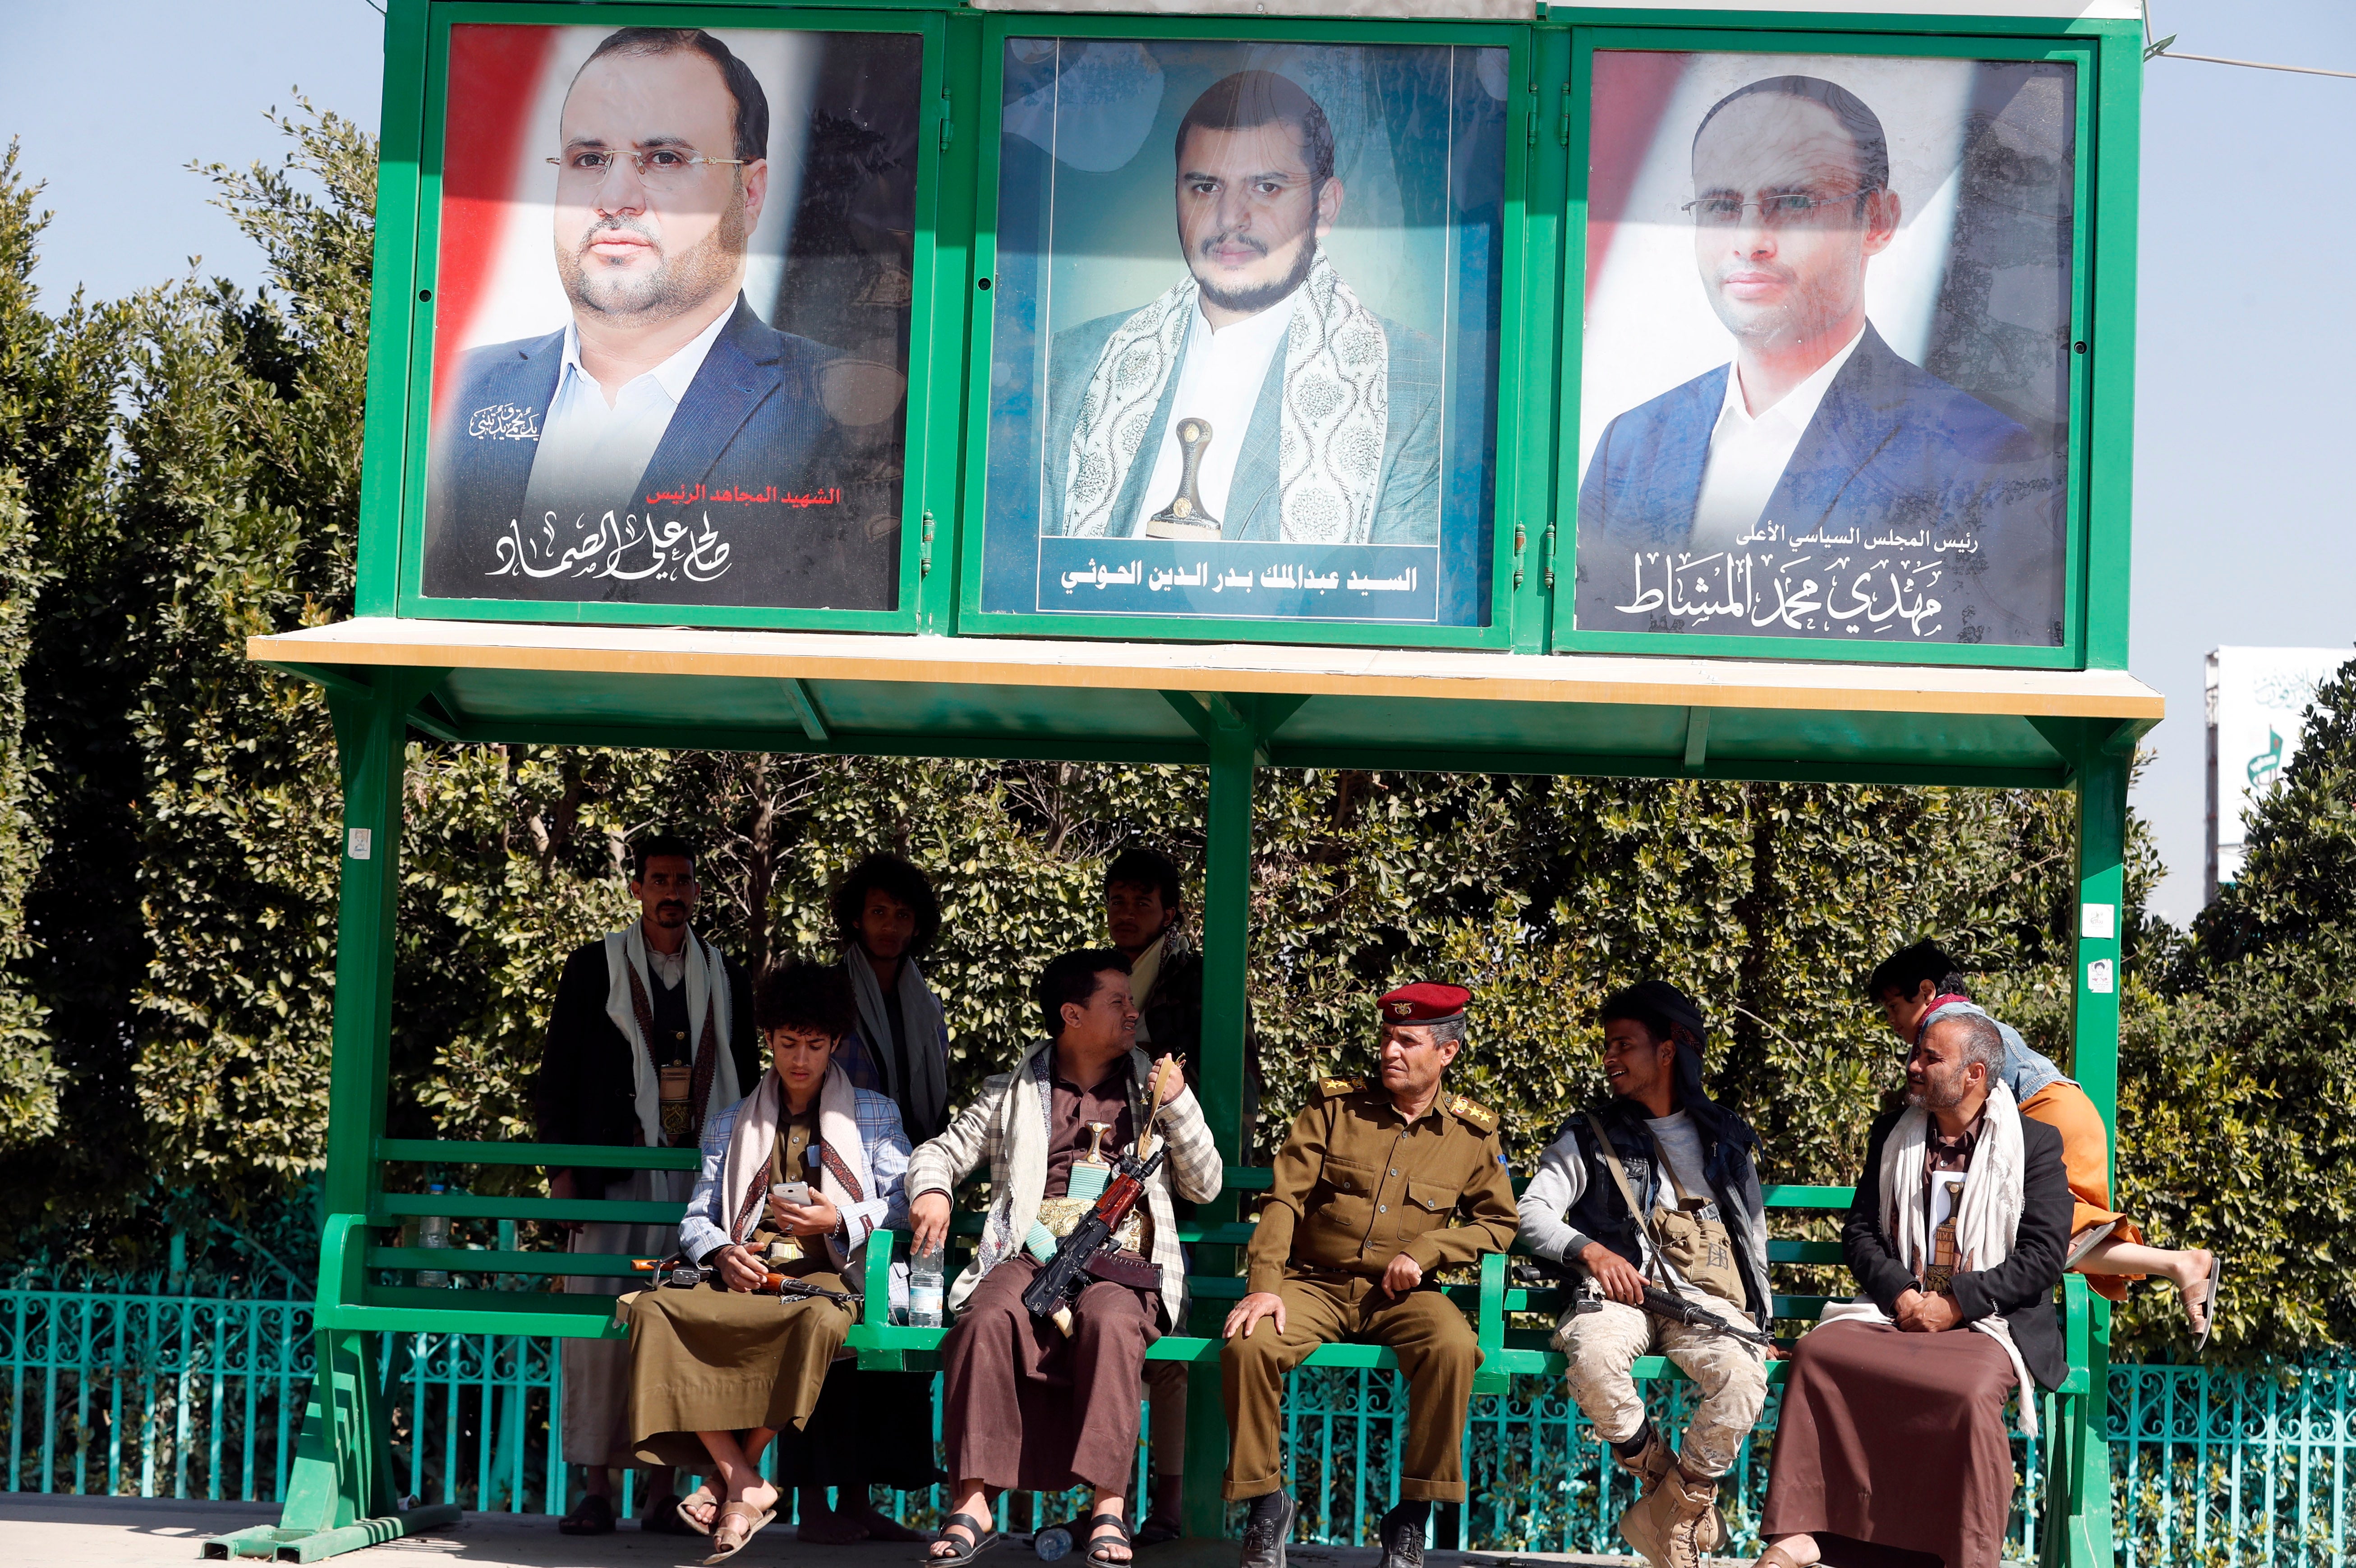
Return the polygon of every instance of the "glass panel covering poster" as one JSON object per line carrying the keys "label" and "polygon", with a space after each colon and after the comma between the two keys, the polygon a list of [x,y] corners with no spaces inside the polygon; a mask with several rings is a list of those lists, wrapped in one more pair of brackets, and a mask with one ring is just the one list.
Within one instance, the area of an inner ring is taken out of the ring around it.
{"label": "glass panel covering poster", "polygon": [[889,610],[899,577],[905,424],[922,65],[919,36],[783,30],[457,25],[450,32],[423,585],[435,598]]}
{"label": "glass panel covering poster", "polygon": [[981,606],[987,612],[1478,626],[1487,622],[1508,60],[1505,49],[1016,37],[1005,43]]}
{"label": "glass panel covering poster", "polygon": [[1595,630],[2050,647],[2062,644],[2072,345],[2076,76],[2069,64],[1955,59],[1607,51],[1594,55],[1577,513],[1576,627]]}

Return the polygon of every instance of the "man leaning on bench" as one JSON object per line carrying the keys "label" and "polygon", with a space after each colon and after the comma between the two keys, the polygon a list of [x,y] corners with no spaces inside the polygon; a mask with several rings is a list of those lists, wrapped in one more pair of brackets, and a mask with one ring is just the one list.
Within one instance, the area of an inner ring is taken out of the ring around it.
{"label": "man leaning on bench", "polygon": [[[1603,1095],[1556,1130],[1518,1200],[1495,1112],[1448,1089],[1447,1070],[1478,1041],[1472,995],[1461,986],[1418,981],[1379,997],[1374,1077],[1323,1079],[1278,1152],[1218,1356],[1230,1453],[1224,1494],[1245,1508],[1241,1568],[1282,1568],[1297,1510],[1286,1485],[1281,1410],[1288,1373],[1338,1341],[1383,1347],[1408,1383],[1397,1504],[1376,1526],[1385,1568],[1419,1565],[1432,1503],[1466,1500],[1462,1434],[1483,1345],[1505,1346],[1494,1299],[1478,1338],[1445,1286],[1517,1242],[1559,1283],[1553,1356],[1506,1347],[1508,1371],[1558,1368],[1597,1436],[1640,1491],[1619,1530],[1656,1568],[1695,1568],[1730,1541],[1718,1499],[1785,1361],[1759,1568],[1875,1563],[1997,1568],[2015,1485],[2006,1408],[2033,1433],[2040,1396],[2071,1373],[2053,1293],[2068,1266],[2123,1291],[2122,1264],[2175,1278],[2205,1329],[2219,1271],[2211,1254],[2149,1249],[2094,1186],[2104,1161],[2022,1107],[2024,1073],[2042,1107],[2069,1081],[1961,995],[1945,955],[1920,944],[1883,965],[1866,989],[1907,1042],[1904,1099],[1874,1122],[1840,1248],[1858,1291],[1780,1348],[1774,1341],[1759,1135],[1706,1088],[1710,1031],[1695,999],[1657,979],[1616,991],[1597,1011]],[[766,1071],[700,1128],[704,1168],[659,1286],[620,1297],[616,1317],[632,1329],[623,1458],[708,1477],[675,1510],[680,1526],[712,1536],[712,1563],[740,1552],[784,1501],[756,1463],[772,1440],[815,1540],[890,1529],[851,1490],[830,1514],[813,1456],[841,1448],[841,1473],[926,1477],[929,1408],[849,1378],[865,1240],[905,1229],[923,1247],[947,1236],[956,1187],[987,1168],[991,1202],[941,1339],[950,1507],[922,1563],[960,1568],[998,1545],[991,1504],[1004,1489],[1090,1493],[1071,1536],[1091,1568],[1124,1568],[1136,1552],[1130,1509],[1147,1349],[1189,1323],[1184,1205],[1218,1197],[1225,1172],[1179,1058],[1141,1051],[1131,957],[1119,947],[1068,953],[1045,965],[1034,989],[1044,1036],[911,1154],[905,1096],[869,1086],[924,1081],[911,1052],[946,1040],[921,981],[855,988],[840,971],[776,966],[752,988]],[[1635,1378],[1645,1356],[1665,1356],[1698,1387],[1681,1434],[1655,1427]],[[932,907],[919,872],[898,861],[891,899]],[[1908,988],[1894,970],[1925,961],[1938,975]]]}

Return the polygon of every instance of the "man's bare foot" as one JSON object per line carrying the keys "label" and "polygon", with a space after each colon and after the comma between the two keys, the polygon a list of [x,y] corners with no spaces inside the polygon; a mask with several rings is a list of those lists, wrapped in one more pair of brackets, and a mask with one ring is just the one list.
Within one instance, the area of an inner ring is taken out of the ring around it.
{"label": "man's bare foot", "polygon": [[2215,1256],[2209,1249],[2183,1249],[2176,1254],[2179,1260],[2174,1274],[2190,1325],[2196,1335],[2205,1332],[2209,1325],[2211,1306],[2210,1282]]}
{"label": "man's bare foot", "polygon": [[691,1492],[678,1500],[677,1509],[681,1515],[702,1526],[707,1532],[716,1520],[720,1499],[708,1482],[700,1485]]}

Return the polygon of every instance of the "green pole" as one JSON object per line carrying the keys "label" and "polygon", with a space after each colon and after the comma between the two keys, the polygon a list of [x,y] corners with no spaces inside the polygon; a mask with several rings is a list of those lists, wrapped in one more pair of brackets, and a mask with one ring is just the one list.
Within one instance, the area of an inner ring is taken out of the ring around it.
{"label": "green pole", "polygon": [[[407,710],[441,672],[405,670],[388,674],[372,692],[329,692],[344,792],[328,1136],[324,1181],[324,1207],[327,1217],[366,1214],[379,1185],[373,1153],[382,1127],[386,1098]],[[394,1509],[382,1392],[377,1384],[374,1334],[323,1327],[317,1336],[316,1360],[280,1528],[281,1533],[337,1531]],[[348,1274],[324,1253],[324,1232],[318,1300],[323,1315],[339,1302]]]}
{"label": "green pole", "polygon": [[[1204,999],[1200,1095],[1206,1119],[1224,1161],[1241,1164],[1247,1150],[1244,1104],[1253,785],[1257,736],[1247,713],[1220,702],[1214,705],[1208,735],[1210,784],[1203,917]],[[1216,1361],[1195,1361],[1189,1381],[1183,1521],[1189,1537],[1215,1540],[1226,1533],[1221,1481],[1226,1459],[1226,1435]],[[1196,1332],[1215,1334],[1224,1302],[1197,1307]],[[1206,1223],[1236,1218],[1235,1200],[1224,1197],[1202,1211]],[[1194,1265],[1204,1272],[1218,1272],[1221,1263],[1205,1255]],[[1232,1250],[1199,1248],[1205,1253]]]}
{"label": "green pole", "polygon": [[[2077,758],[2079,906],[2076,923],[2072,1072],[2111,1130],[2113,1190],[2115,1194],[2122,923],[2125,917],[2124,871],[2131,753],[2094,741]],[[2111,1316],[2108,1301],[2092,1298],[2091,1386],[2079,1403],[2080,1416],[2068,1438],[2081,1513],[2072,1523],[2067,1545],[2072,1568],[2107,1568],[2112,1560],[2111,1472],[2107,1449],[2107,1357]]]}

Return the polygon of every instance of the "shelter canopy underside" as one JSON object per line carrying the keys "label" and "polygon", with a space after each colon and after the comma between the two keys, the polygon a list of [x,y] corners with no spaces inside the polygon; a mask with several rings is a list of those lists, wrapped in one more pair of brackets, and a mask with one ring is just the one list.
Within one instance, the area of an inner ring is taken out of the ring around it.
{"label": "shelter canopy underside", "polygon": [[893,754],[1203,762],[1210,732],[1226,725],[1252,729],[1267,765],[1907,782],[2058,786],[2088,745],[2121,751],[2161,718],[2162,699],[2125,672],[2004,670],[1606,656],[1536,656],[1344,648],[1094,643],[659,628],[527,625],[368,617],[248,642],[253,659],[332,686],[371,687],[394,669],[434,672],[412,720],[444,739]]}

